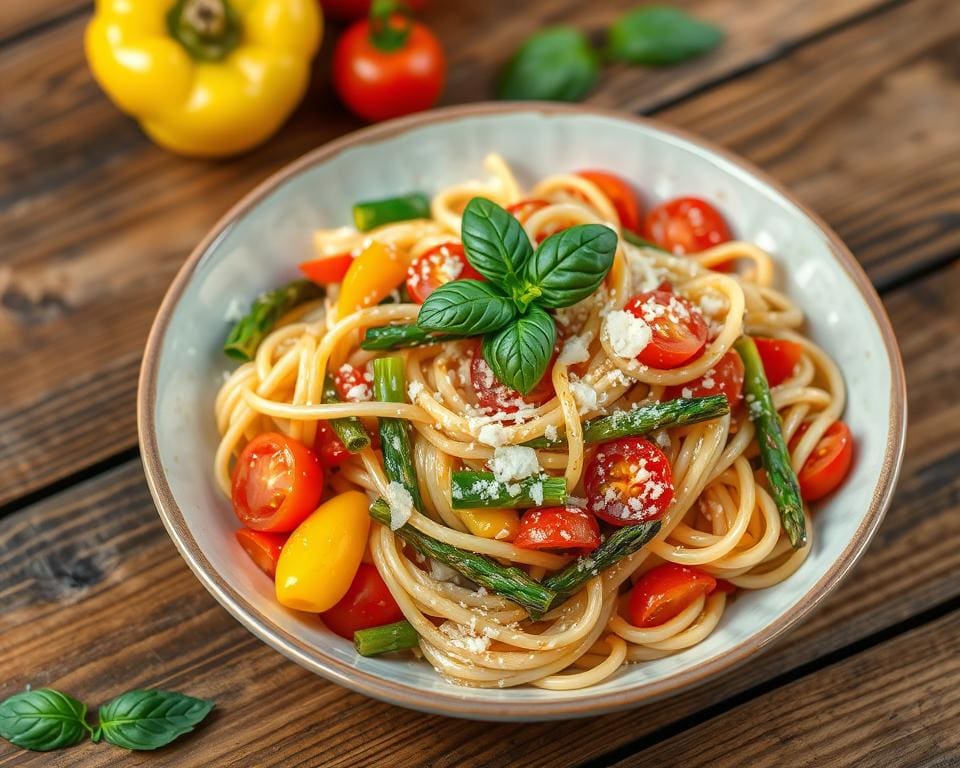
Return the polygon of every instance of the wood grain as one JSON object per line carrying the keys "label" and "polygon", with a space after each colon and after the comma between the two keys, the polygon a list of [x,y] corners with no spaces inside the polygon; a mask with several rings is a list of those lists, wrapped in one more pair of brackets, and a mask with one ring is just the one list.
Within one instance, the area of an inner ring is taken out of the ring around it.
{"label": "wood grain", "polygon": [[[901,487],[879,535],[854,573],[816,614],[770,652],[694,691],[631,712],[583,721],[572,727],[544,724],[514,726],[471,723],[405,712],[349,693],[303,671],[251,637],[204,592],[164,534],[134,461],[7,518],[0,530],[0,698],[25,685],[54,685],[97,704],[129,685],[169,687],[218,700],[217,715],[194,736],[155,756],[129,758],[131,765],[222,766],[239,765],[356,766],[392,764],[443,766],[489,766],[515,762],[533,766],[566,766],[597,757],[687,717],[695,721],[703,709],[889,627],[923,610],[960,597],[960,552],[952,544],[960,534],[957,499],[960,494],[960,404],[950,393],[950,382],[960,378],[960,269],[951,269],[893,293],[887,303],[906,356],[912,423]],[[107,747],[88,745],[71,752],[69,766],[109,765]],[[19,753],[0,743],[0,765],[47,766],[46,756]]]}

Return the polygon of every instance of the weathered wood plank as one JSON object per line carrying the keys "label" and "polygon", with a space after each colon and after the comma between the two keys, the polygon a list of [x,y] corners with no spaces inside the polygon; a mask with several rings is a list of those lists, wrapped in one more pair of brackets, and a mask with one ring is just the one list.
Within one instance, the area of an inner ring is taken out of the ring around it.
{"label": "weathered wood plank", "polygon": [[[694,691],[631,712],[584,721],[572,729],[551,724],[513,726],[469,723],[405,712],[362,698],[314,678],[255,640],[211,600],[181,561],[162,530],[134,461],[0,521],[0,698],[27,684],[57,686],[96,703],[131,685],[166,686],[217,699],[218,715],[197,734],[150,759],[150,765],[314,765],[321,754],[326,764],[340,766],[383,765],[385,760],[412,766],[487,766],[516,760],[532,766],[563,766],[594,758],[780,674],[960,595],[960,554],[952,543],[960,534],[960,404],[949,393],[950,382],[960,377],[960,270],[949,270],[891,294],[888,305],[906,356],[911,410],[910,436],[901,487],[877,539],[854,573],[814,616],[770,652]],[[101,748],[90,745],[70,752],[70,766],[107,764]],[[0,744],[0,765],[47,765],[45,756],[24,755]]]}
{"label": "weathered wood plank", "polygon": [[0,4],[0,44],[15,42],[30,35],[31,31],[43,25],[54,24],[93,5],[87,0],[35,0],[29,3],[13,0]]}

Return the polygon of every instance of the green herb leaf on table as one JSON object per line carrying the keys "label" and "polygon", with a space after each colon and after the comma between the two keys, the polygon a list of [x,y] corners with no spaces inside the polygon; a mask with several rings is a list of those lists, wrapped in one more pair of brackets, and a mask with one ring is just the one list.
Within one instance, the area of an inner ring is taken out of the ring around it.
{"label": "green herb leaf on table", "polygon": [[99,715],[103,738],[110,743],[130,750],[152,750],[165,746],[180,736],[189,732],[204,719],[214,706],[212,702],[188,696],[180,693],[154,690],[137,690],[122,694],[100,708]]}
{"label": "green herb leaf on table", "polygon": [[542,308],[534,304],[528,308],[527,313],[501,330],[483,337],[483,355],[499,381],[522,394],[530,392],[540,380],[546,371],[556,342],[556,328],[553,318]]}
{"label": "green herb leaf on table", "polygon": [[48,751],[71,746],[80,742],[92,730],[85,720],[87,706],[66,694],[50,689],[44,688],[15,694],[0,703],[0,736],[21,748],[37,751]]}
{"label": "green herb leaf on table", "polygon": [[572,227],[550,236],[539,246],[534,255],[526,264],[525,276],[528,281],[541,290],[537,302],[543,306],[553,308],[567,307],[580,301],[593,293],[601,283],[611,267],[618,241],[617,234],[607,226],[599,224],[586,224]]}
{"label": "green herb leaf on table", "polygon": [[542,30],[528,39],[507,63],[499,79],[497,94],[500,99],[576,101],[583,99],[594,85],[599,73],[598,57],[583,33],[571,27],[554,27]]}
{"label": "green herb leaf on table", "polygon": [[520,285],[519,273],[533,252],[528,236],[517,219],[494,202],[478,197],[470,200],[462,214],[461,237],[468,262],[483,276],[508,290]]}
{"label": "green herb leaf on table", "polygon": [[723,40],[723,33],[718,27],[691,17],[681,10],[665,6],[645,6],[627,13],[610,28],[608,36],[607,54],[610,58],[632,64],[651,65],[670,65],[701,56],[714,49]]}
{"label": "green herb leaf on table", "polygon": [[426,299],[419,312],[418,325],[428,331],[442,331],[454,333],[468,333],[480,334],[501,329],[517,315],[515,304],[492,283],[469,279],[453,281],[439,286]]}

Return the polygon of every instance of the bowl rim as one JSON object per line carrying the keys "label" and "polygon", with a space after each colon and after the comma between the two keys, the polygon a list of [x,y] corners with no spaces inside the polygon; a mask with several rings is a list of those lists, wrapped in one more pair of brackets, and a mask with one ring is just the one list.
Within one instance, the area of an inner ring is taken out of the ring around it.
{"label": "bowl rim", "polygon": [[[319,146],[271,174],[225,213],[195,248],[178,271],[162,301],[147,340],[138,385],[137,418],[142,461],[147,482],[163,524],[184,560],[211,595],[254,635],[300,665],[346,688],[393,704],[435,714],[489,720],[544,720],[597,715],[639,705],[671,695],[739,665],[776,639],[817,606],[851,569],[871,540],[889,506],[901,466],[906,434],[906,376],[892,327],[880,299],[862,267],[834,231],[824,221],[767,174],[731,151],[664,122],[619,111],[588,106],[537,102],[484,102],[441,108],[362,128]],[[424,127],[465,118],[523,113],[599,117],[628,123],[674,136],[741,169],[800,211],[825,235],[832,255],[844,269],[867,306],[881,334],[891,370],[891,387],[887,437],[879,480],[872,497],[868,513],[839,557],[792,609],[734,646],[724,656],[694,665],[663,680],[642,683],[624,691],[533,702],[487,701],[471,699],[469,687],[449,693],[424,690],[355,668],[278,627],[258,611],[211,566],[189,530],[168,483],[160,460],[155,419],[160,352],[171,316],[201,259],[237,220],[288,179],[349,149]]]}

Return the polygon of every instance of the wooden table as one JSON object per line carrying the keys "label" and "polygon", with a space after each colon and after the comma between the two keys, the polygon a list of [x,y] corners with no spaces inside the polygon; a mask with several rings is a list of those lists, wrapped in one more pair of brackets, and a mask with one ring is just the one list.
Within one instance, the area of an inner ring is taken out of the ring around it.
{"label": "wooden table", "polygon": [[[216,712],[197,733],[156,754],[128,754],[93,743],[55,754],[24,753],[0,742],[0,766],[328,766],[531,766],[944,766],[960,764],[960,268],[960,4],[953,0],[767,0],[691,0],[684,5],[729,31],[725,45],[707,59],[659,72],[615,67],[605,72],[590,103],[658,117],[721,143],[766,168],[827,219],[854,251],[883,295],[906,361],[910,398],[910,433],[899,491],[880,533],[853,574],[801,628],[741,669],[672,699],[620,714],[567,724],[491,725],[416,714],[360,697],[304,671],[249,635],[206,593],[177,554],[154,511],[138,458],[134,402],[140,356],[152,317],[177,266],[214,221],[253,185],[294,157],[360,125],[335,104],[328,81],[328,42],[310,94],[290,123],[266,146],[241,158],[218,163],[179,159],[155,147],[101,95],[84,64],[80,36],[91,10],[86,0],[7,1],[0,12],[0,560],[0,699],[28,685],[54,685],[96,705],[130,686],[170,688],[217,700]],[[569,22],[594,31],[635,2],[435,2],[427,17],[451,53],[446,103],[488,99],[496,68],[524,37],[546,23]]]}

